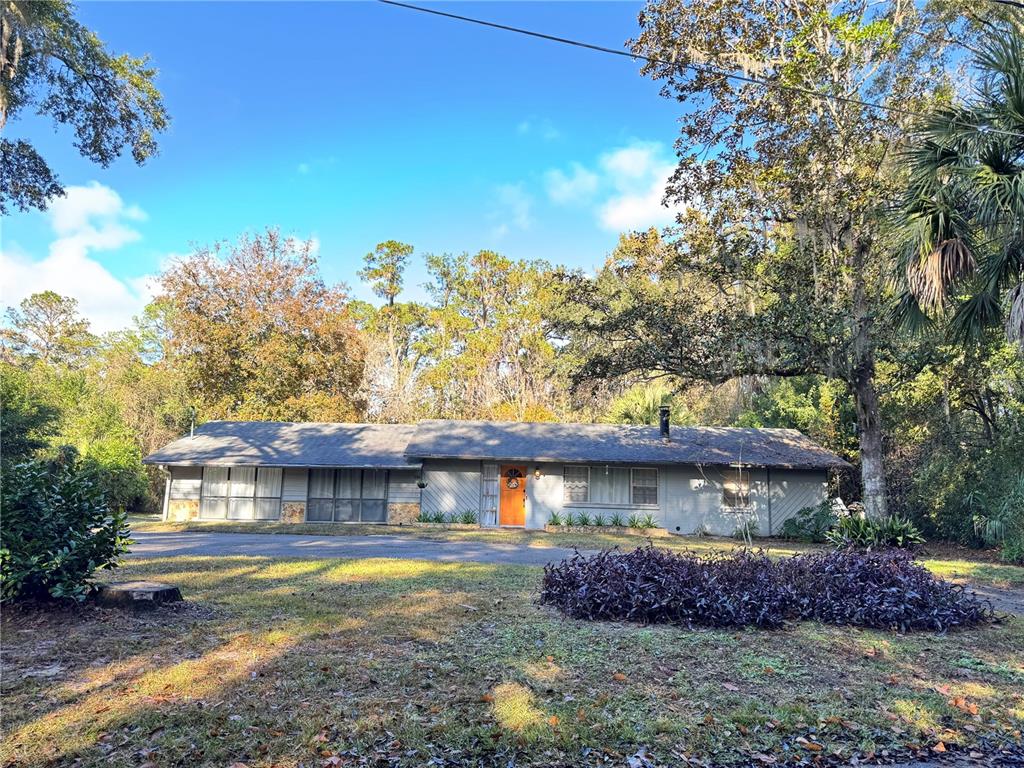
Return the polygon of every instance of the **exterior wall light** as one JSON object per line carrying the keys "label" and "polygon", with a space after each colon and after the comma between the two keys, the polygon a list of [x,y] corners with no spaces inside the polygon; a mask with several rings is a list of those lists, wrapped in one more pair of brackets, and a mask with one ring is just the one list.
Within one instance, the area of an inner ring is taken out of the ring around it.
{"label": "exterior wall light", "polygon": [[542,475],[541,469],[538,465],[534,470],[534,478],[536,479],[540,479]]}

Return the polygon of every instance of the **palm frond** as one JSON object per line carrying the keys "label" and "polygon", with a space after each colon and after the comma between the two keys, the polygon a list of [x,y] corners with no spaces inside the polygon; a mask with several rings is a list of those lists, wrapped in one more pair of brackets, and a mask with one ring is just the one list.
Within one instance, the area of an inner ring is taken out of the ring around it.
{"label": "palm frond", "polygon": [[921,307],[913,293],[909,291],[903,291],[887,311],[895,326],[903,328],[914,335],[920,335],[932,331],[935,326],[935,322]]}
{"label": "palm frond", "polygon": [[962,343],[976,341],[981,337],[986,329],[1000,324],[1002,310],[998,295],[983,291],[975,294],[959,305],[950,322],[950,336],[955,340]]}

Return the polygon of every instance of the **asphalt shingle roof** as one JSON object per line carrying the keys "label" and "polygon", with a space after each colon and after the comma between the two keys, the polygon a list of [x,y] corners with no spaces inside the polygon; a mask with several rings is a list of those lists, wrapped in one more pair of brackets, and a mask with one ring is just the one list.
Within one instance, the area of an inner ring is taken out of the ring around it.
{"label": "asphalt shingle roof", "polygon": [[419,422],[406,451],[410,458],[420,459],[435,458],[572,462],[582,463],[679,464],[727,465],[740,461],[747,465],[799,469],[819,469],[850,466],[843,459],[819,446],[797,430],[707,427],[671,427],[669,442],[662,441],[658,427],[629,425],[426,420]]}
{"label": "asphalt shingle roof", "polygon": [[685,464],[726,465],[742,461],[745,465],[800,469],[848,468],[847,461],[824,449],[796,430],[710,427],[672,427],[670,441],[662,441],[658,427],[631,425],[425,420],[415,425],[225,421],[211,421],[195,429],[195,437],[182,437],[145,458],[144,463],[174,465],[246,465],[310,467],[416,468],[426,459],[452,459],[660,465]]}
{"label": "asphalt shingle roof", "polygon": [[358,424],[309,422],[213,421],[196,428],[194,437],[185,436],[146,457],[144,463],[175,465],[255,465],[270,466],[400,468],[419,467],[418,463],[407,459],[404,452],[414,430],[415,425]]}

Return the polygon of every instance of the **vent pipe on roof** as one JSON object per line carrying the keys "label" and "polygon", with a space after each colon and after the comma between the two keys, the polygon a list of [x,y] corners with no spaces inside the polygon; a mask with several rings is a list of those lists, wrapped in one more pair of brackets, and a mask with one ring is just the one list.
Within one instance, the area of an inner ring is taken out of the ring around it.
{"label": "vent pipe on roof", "polygon": [[670,406],[666,405],[661,405],[659,409],[660,425],[660,434],[663,441],[668,442],[670,439]]}

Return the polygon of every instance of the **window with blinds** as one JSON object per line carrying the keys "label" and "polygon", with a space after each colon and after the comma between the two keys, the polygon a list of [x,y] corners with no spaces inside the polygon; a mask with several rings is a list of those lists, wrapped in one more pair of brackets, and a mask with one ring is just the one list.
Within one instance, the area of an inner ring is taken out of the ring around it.
{"label": "window with blinds", "polygon": [[339,469],[314,469],[310,471],[307,521],[383,523],[387,518],[387,470],[337,468]]}
{"label": "window with blinds", "polygon": [[635,468],[631,470],[631,488],[632,504],[637,505],[658,505],[658,473],[657,469]]}

